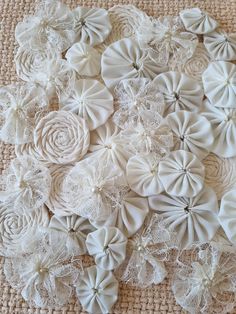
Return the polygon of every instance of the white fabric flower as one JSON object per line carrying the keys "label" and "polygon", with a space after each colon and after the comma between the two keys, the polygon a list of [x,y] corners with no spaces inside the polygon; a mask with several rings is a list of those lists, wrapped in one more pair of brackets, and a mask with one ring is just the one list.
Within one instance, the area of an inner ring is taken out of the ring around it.
{"label": "white fabric flower", "polygon": [[78,6],[75,10],[72,11],[73,16],[74,20],[75,40],[77,42],[83,42],[92,46],[102,43],[109,34],[111,30],[111,26],[107,10],[100,8],[91,8]]}
{"label": "white fabric flower", "polygon": [[113,120],[120,128],[125,129],[130,123],[135,124],[142,120],[143,112],[149,110],[153,112],[153,114],[159,113],[161,115],[163,114],[165,105],[164,98],[157,88],[159,87],[152,83],[150,79],[144,78],[137,78],[135,79],[127,79],[123,80],[117,85],[115,89],[116,111],[113,116]]}
{"label": "white fabric flower", "polygon": [[206,34],[211,32],[215,30],[218,26],[219,25],[217,21],[212,18],[208,13],[202,11],[198,8],[190,8],[192,9],[188,9],[182,10],[179,14],[181,19],[184,25],[187,30],[197,34]]}
{"label": "white fabric flower", "polygon": [[127,239],[119,229],[115,227],[103,227],[93,232],[89,233],[86,240],[86,244],[88,251],[88,253],[94,257],[96,265],[102,269],[107,270],[112,270],[116,268],[124,261],[126,254],[126,249]]}
{"label": "white fabric flower", "polygon": [[178,111],[168,115],[166,120],[170,127],[173,133],[174,143],[174,150],[178,149],[185,150],[191,152],[195,155],[201,160],[208,155],[211,150],[212,145],[214,140],[213,131],[210,122],[206,118],[199,114],[193,112],[183,111]]}
{"label": "white fabric flower", "polygon": [[[94,231],[94,227],[90,224],[88,220],[82,217],[75,215],[60,217],[54,215],[50,221],[49,228],[57,231],[61,233],[60,237],[65,241],[65,244],[69,253],[73,255],[81,255],[86,254],[87,251],[85,241],[87,236],[90,232]],[[58,236],[57,232],[51,235],[54,236],[56,241]]]}
{"label": "white fabric flower", "polygon": [[0,232],[1,236],[0,247],[0,255],[13,257],[17,257],[21,253],[24,248],[24,242],[26,242],[30,234],[36,234],[38,229],[48,227],[49,221],[49,215],[47,210],[45,206],[40,207],[33,211],[29,212],[24,211],[20,212],[14,210],[14,208],[11,203],[0,203]]}
{"label": "white fabric flower", "polygon": [[29,45],[30,48],[34,50],[41,49],[46,49],[50,50],[52,48],[61,52],[65,51],[71,44],[74,38],[73,23],[73,18],[69,9],[66,5],[59,1],[55,0],[43,0],[37,8],[34,16],[29,16],[25,17],[23,21],[18,23],[15,30],[15,35],[16,39],[20,46]]}
{"label": "white fabric flower", "polygon": [[112,114],[114,110],[113,105],[113,96],[109,91],[103,84],[96,80],[88,79],[82,79],[76,81],[73,89],[70,94],[60,97],[60,109],[73,112],[77,114],[86,121],[90,130],[94,130],[107,121],[108,117]]}
{"label": "white fabric flower", "polygon": [[151,209],[158,213],[163,220],[167,227],[175,232],[178,239],[179,245],[182,248],[190,248],[193,243],[203,243],[207,242],[213,238],[219,226],[218,217],[218,204],[215,192],[209,187],[205,186],[203,190],[194,197],[179,197],[168,195],[164,193],[150,197],[149,198],[149,204]]}
{"label": "white fabric flower", "polygon": [[219,215],[219,219],[220,223],[226,234],[229,240],[235,245],[236,243],[236,234],[235,230],[236,218],[235,210],[236,196],[236,188],[234,188],[223,195],[221,202]]}
{"label": "white fabric flower", "polygon": [[149,58],[146,52],[142,50],[140,46],[136,40],[132,38],[125,38],[114,43],[107,47],[103,54],[101,63],[102,67],[101,75],[107,87],[113,89],[120,81],[124,79],[144,77],[152,79],[158,74],[166,70],[166,68],[160,67],[153,60]]}
{"label": "white fabric flower", "polygon": [[203,90],[200,83],[184,74],[179,72],[169,71],[170,72],[163,73],[159,75],[154,79],[153,84],[156,84],[158,86],[159,90],[163,94],[166,105],[166,113],[172,112],[180,110],[188,110],[194,112],[199,111],[204,95]]}
{"label": "white fabric flower", "polygon": [[233,310],[236,302],[235,294],[236,290],[236,284],[235,286],[236,277],[235,254],[225,254],[212,247],[208,247],[205,249],[200,247],[190,263],[185,262],[179,266],[175,271],[174,278],[172,284],[172,290],[176,300],[184,309],[193,314],[202,313],[220,313],[224,314],[229,313]]}
{"label": "white fabric flower", "polygon": [[32,249],[32,252],[22,254],[13,259],[5,259],[4,272],[7,280],[12,287],[20,291],[23,298],[34,306],[41,307],[49,307],[62,306],[67,303],[72,295],[74,286],[81,272],[81,265],[80,269],[76,268],[71,261],[70,256],[66,251],[64,242],[58,238],[56,242],[51,240],[47,234],[40,238],[34,238],[34,241],[30,245]]}
{"label": "white fabric flower", "polygon": [[29,143],[19,145],[15,145],[15,153],[17,157],[21,157],[26,155],[30,155],[32,157],[36,159],[40,162],[47,166],[51,164],[41,156],[37,150],[34,144],[34,142],[31,142]]}
{"label": "white fabric flower", "polygon": [[100,73],[101,67],[101,56],[99,52],[97,50],[90,46],[84,43],[75,43],[67,52],[65,56],[68,62],[75,70],[79,75],[91,77],[96,76]]}
{"label": "white fabric flower", "polygon": [[112,212],[102,220],[96,221],[91,217],[90,221],[96,228],[100,228],[105,226],[109,227],[111,226],[116,227],[127,237],[129,237],[136,233],[143,224],[146,217],[149,211],[149,207],[147,199],[140,196],[127,188],[120,191],[120,195],[116,199],[113,204]]}
{"label": "white fabric flower", "polygon": [[211,241],[210,240],[210,245],[218,250],[222,252],[233,253],[235,253],[235,245],[232,244],[225,233],[223,228],[221,226],[217,231],[215,235]]}
{"label": "white fabric flower", "polygon": [[162,184],[159,178],[158,171],[158,167],[160,159],[155,156],[155,154],[149,154],[147,155],[137,155],[130,158],[128,162],[126,170],[127,178],[128,183],[132,190],[142,196],[149,196],[161,193],[164,189]]}
{"label": "white fabric flower", "polygon": [[111,32],[107,38],[106,37],[105,43],[106,45],[110,45],[112,43],[121,39],[126,38],[133,37],[137,28],[140,26],[143,21],[144,20],[148,18],[148,17],[145,12],[144,12],[140,10],[135,6],[131,5],[115,5],[109,9],[108,12],[109,17],[111,24],[112,27]]}
{"label": "white fabric flower", "polygon": [[230,157],[236,156],[236,109],[226,108],[218,108],[216,107],[208,101],[204,101],[204,104],[202,108],[202,115],[206,117],[209,121],[211,123],[214,137],[214,141],[211,150],[216,154],[221,157],[229,158]]}
{"label": "white fabric flower", "polygon": [[204,44],[209,53],[215,61],[216,60],[227,61],[236,60],[236,33],[227,33],[222,29],[218,29],[213,32],[204,36]]}
{"label": "white fabric flower", "polygon": [[182,150],[178,150],[170,153],[165,159],[160,161],[158,171],[160,180],[164,186],[165,190],[168,194],[176,196],[191,197],[195,196],[203,189],[204,183],[205,172],[205,168],[199,159],[193,154],[189,152]]}
{"label": "white fabric flower", "polygon": [[114,164],[125,172],[126,165],[128,160],[132,154],[130,150],[125,147],[121,136],[120,135],[120,131],[116,125],[110,120],[109,121],[92,132],[91,131],[90,140],[89,153],[86,155],[93,160],[97,159],[102,161],[103,159],[104,165],[109,164]]}
{"label": "white fabric flower", "polygon": [[33,140],[33,132],[35,125],[36,120],[36,116],[42,111],[47,110],[48,104],[48,100],[46,95],[43,89],[32,84],[17,84],[13,85],[10,85],[0,88],[0,139],[8,143],[15,144],[22,144],[30,142]]}
{"label": "white fabric flower", "polygon": [[174,63],[181,64],[185,62],[189,58],[192,56],[197,45],[198,39],[196,35],[190,33],[185,31],[179,17],[166,16],[156,19],[150,18],[144,20],[136,30],[136,37],[140,44],[143,49],[148,52],[148,54],[152,60],[153,60],[158,64],[163,66],[168,64],[170,61]]}
{"label": "white fabric flower", "polygon": [[19,158],[14,159],[11,163],[5,174],[1,176],[1,182],[3,189],[0,193],[0,201],[10,203],[13,209],[18,212],[27,211],[31,211],[35,210],[45,203],[48,197],[50,192],[51,178],[49,170],[39,162],[35,159],[30,156],[25,155]]}
{"label": "white fabric flower", "polygon": [[223,195],[234,187],[236,187],[236,175],[235,177],[236,169],[236,157],[230,158],[221,158],[213,154],[209,154],[203,161],[205,168],[205,183],[209,186],[213,188],[216,193],[219,200],[221,199]]}
{"label": "white fabric flower", "polygon": [[92,314],[101,314],[99,313],[105,314],[109,313],[112,307],[118,299],[118,282],[112,272],[110,271],[103,270],[95,266],[92,266],[85,269],[85,272],[78,282],[76,290],[78,298],[82,305],[84,310]]}
{"label": "white fabric flower", "polygon": [[66,177],[66,176],[72,168],[73,166],[72,164],[64,165],[60,165],[52,164],[54,165],[49,165],[49,168],[52,180],[51,185],[50,193],[48,198],[46,202],[47,207],[58,217],[63,216],[68,216],[73,214],[70,207],[63,189],[63,184]]}
{"label": "white fabric flower", "polygon": [[230,108],[236,108],[236,65],[232,63],[223,61],[216,61],[211,63],[210,63],[208,67],[203,74],[202,78],[203,80],[203,84],[206,96],[213,105],[217,107]]}
{"label": "white fabric flower", "polygon": [[109,216],[112,210],[113,201],[115,202],[120,192],[126,184],[124,174],[119,168],[112,164],[104,165],[102,160],[94,159],[92,163],[90,159],[86,159],[76,164],[68,174],[64,182],[63,191],[65,193],[68,202],[74,213],[83,217],[96,220],[102,220]]}
{"label": "white fabric flower", "polygon": [[78,161],[85,155],[88,149],[90,137],[89,130],[85,120],[79,117],[72,112],[60,111],[52,111],[47,115],[40,120],[37,125],[35,129],[34,136],[34,142],[38,151],[42,157],[46,159],[52,163],[61,164],[65,164],[73,162]]}

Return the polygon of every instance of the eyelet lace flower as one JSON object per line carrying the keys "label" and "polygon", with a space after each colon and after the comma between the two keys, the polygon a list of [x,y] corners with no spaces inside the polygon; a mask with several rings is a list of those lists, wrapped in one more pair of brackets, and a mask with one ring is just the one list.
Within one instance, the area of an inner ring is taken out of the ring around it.
{"label": "eyelet lace flower", "polygon": [[19,212],[26,211],[31,211],[35,210],[41,206],[47,199],[49,195],[51,183],[51,178],[49,170],[35,159],[30,156],[25,155],[19,158],[14,159],[11,163],[5,174],[1,176],[1,180],[2,190],[0,193],[0,199],[2,202],[6,202],[10,203],[14,210]]}
{"label": "eyelet lace flower", "polygon": [[[89,233],[94,231],[94,227],[90,224],[88,220],[82,217],[75,215],[66,216],[62,217],[58,217],[54,215],[50,221],[49,228],[59,232],[61,237],[65,243],[67,249],[70,254],[75,256],[80,255],[86,254],[87,250],[85,242],[86,238]],[[55,243],[57,240],[58,234],[57,232],[53,232],[51,237],[55,237]]]}
{"label": "eyelet lace flower", "polygon": [[41,237],[34,240],[31,244],[33,251],[29,253],[24,253],[14,258],[5,260],[4,269],[4,273],[8,282],[16,289],[20,291],[23,298],[29,303],[35,306],[42,307],[48,306],[50,307],[61,306],[67,303],[72,294],[74,285],[82,271],[82,266],[79,269],[74,266],[69,254],[66,251],[64,242],[59,237],[55,243],[46,234],[41,240]]}
{"label": "eyelet lace flower", "polygon": [[71,170],[64,181],[63,190],[66,196],[68,202],[74,213],[88,219],[92,219],[96,221],[104,219],[109,216],[112,210],[112,203],[116,201],[117,196],[126,184],[123,172],[117,167],[111,164],[105,165],[99,160],[95,159],[92,163],[90,159],[86,159],[76,164]]}
{"label": "eyelet lace flower", "polygon": [[72,11],[73,16],[74,20],[75,38],[75,42],[83,42],[92,46],[102,43],[109,34],[111,30],[111,25],[109,19],[108,13],[105,9],[99,8],[91,8],[78,6],[75,10]]}
{"label": "eyelet lace flower", "polygon": [[166,277],[167,273],[164,262],[170,260],[170,250],[176,247],[176,242],[174,233],[168,230],[163,222],[157,214],[153,214],[149,222],[144,229],[137,233],[130,239],[128,241],[128,248],[125,262],[116,270],[116,276],[121,280],[136,287],[146,288],[152,285],[161,283]]}
{"label": "eyelet lace flower", "polygon": [[28,45],[31,49],[35,50],[40,49],[55,49],[60,52],[65,51],[71,44],[74,39],[73,22],[73,18],[69,9],[66,5],[59,1],[55,0],[43,0],[36,9],[35,15],[25,17],[23,21],[18,23],[15,30],[15,35],[16,39],[20,46]]}
{"label": "eyelet lace flower", "polygon": [[113,116],[113,120],[120,128],[125,129],[130,123],[135,124],[138,122],[142,121],[142,116],[144,111],[149,110],[153,112],[153,114],[159,113],[161,115],[163,114],[165,105],[163,96],[159,91],[157,86],[151,83],[151,80],[146,78],[138,78],[136,79],[129,79],[123,80],[116,86],[115,90],[116,110]]}
{"label": "eyelet lace flower", "polygon": [[52,163],[61,164],[67,164],[73,162],[79,161],[86,153],[88,149],[90,136],[88,127],[84,119],[79,117],[73,113],[64,111],[52,111],[47,115],[40,120],[37,125],[34,132],[34,141],[36,148],[42,157]]}
{"label": "eyelet lace flower", "polygon": [[21,212],[15,211],[11,203],[0,203],[0,232],[1,236],[0,247],[0,255],[9,257],[17,257],[21,252],[24,248],[24,244],[27,240],[30,234],[37,232],[38,229],[48,227],[49,221],[49,217],[48,212],[45,206],[40,207],[33,211],[29,212],[23,211]]}
{"label": "eyelet lace flower", "polygon": [[139,42],[141,47],[148,52],[149,57],[156,62],[160,66],[168,65],[169,61],[173,58],[172,62],[179,64],[183,63],[192,56],[198,43],[198,39],[196,35],[185,31],[179,17],[166,16],[158,19],[151,18],[149,19],[145,19],[136,30],[136,37]]}
{"label": "eyelet lace flower", "polygon": [[195,253],[191,262],[187,263],[181,263],[178,269],[176,269],[172,285],[172,290],[176,300],[184,309],[191,313],[229,313],[234,307],[236,303],[236,273],[235,254],[231,254],[223,253],[212,247],[208,246],[206,248],[202,247],[195,249]]}
{"label": "eyelet lace flower", "polygon": [[1,140],[11,144],[22,144],[30,142],[33,140],[33,132],[35,125],[36,120],[36,116],[42,111],[47,110],[48,104],[48,100],[46,95],[43,89],[32,84],[17,84],[13,85],[10,85],[0,88],[0,136]]}

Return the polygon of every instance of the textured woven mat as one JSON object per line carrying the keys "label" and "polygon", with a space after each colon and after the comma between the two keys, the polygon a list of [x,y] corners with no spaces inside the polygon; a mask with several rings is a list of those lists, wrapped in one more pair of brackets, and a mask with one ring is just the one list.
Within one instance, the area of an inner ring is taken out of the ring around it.
{"label": "textured woven mat", "polygon": [[[107,8],[117,4],[133,4],[150,15],[156,16],[171,15],[177,14],[181,9],[190,7],[197,6],[211,13],[221,24],[227,31],[236,31],[236,0],[96,0],[83,0],[79,1],[73,0],[67,0],[66,3],[72,7],[79,5],[92,6],[97,6]],[[172,294],[169,281],[165,280],[162,284],[144,290],[133,288],[123,284],[120,285],[119,296],[119,300],[113,310],[112,314],[149,314],[186,313],[176,303]],[[14,30],[17,23],[22,20],[23,16],[34,12],[35,0],[0,0],[0,85],[4,85],[9,84],[17,80],[13,61],[16,44],[14,38]],[[84,313],[79,304],[75,299],[70,300],[69,305],[56,309],[37,309],[24,302],[19,294],[7,284],[2,273],[0,273],[0,314],[75,314]],[[14,150],[11,146],[0,143],[0,172],[8,166],[10,160],[14,157]]]}

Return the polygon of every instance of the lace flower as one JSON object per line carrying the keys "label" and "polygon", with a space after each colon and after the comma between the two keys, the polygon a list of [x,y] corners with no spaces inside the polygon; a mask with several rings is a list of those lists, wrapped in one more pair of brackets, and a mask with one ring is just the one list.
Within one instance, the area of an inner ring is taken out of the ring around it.
{"label": "lace flower", "polygon": [[190,33],[185,31],[179,17],[166,16],[158,19],[145,19],[136,30],[136,36],[142,48],[147,51],[151,59],[161,66],[168,65],[169,61],[173,58],[172,62],[178,63],[183,63],[192,56],[198,43],[198,39],[196,35]]}
{"label": "lace flower", "polygon": [[19,158],[14,159],[5,173],[1,178],[1,183],[3,187],[3,191],[0,192],[0,200],[4,202],[9,202],[14,209],[19,212],[26,211],[31,211],[35,210],[41,206],[47,199],[49,195],[51,183],[51,178],[49,170],[35,159],[30,156],[25,155]]}
{"label": "lace flower", "polygon": [[76,164],[68,174],[64,183],[63,189],[71,208],[73,208],[74,213],[86,218],[95,220],[102,220],[110,215],[112,208],[112,202],[115,202],[118,194],[125,184],[125,179],[122,171],[113,164],[105,165],[99,160],[90,161],[90,159],[86,159]]}
{"label": "lace flower", "polygon": [[27,143],[32,141],[33,137],[33,131],[35,126],[36,118],[40,111],[47,110],[48,100],[44,91],[44,90],[31,84],[17,84],[15,85],[11,85],[0,88],[0,136],[1,140],[11,144],[22,144]]}
{"label": "lace flower", "polygon": [[[66,216],[62,217],[58,217],[54,215],[50,221],[49,227],[54,230],[60,232],[60,236],[65,242],[66,247],[68,251],[71,255],[81,255],[86,254],[87,251],[85,241],[87,236],[90,232],[94,231],[94,227],[91,225],[87,219],[74,215]],[[55,243],[58,236],[57,232],[54,233],[52,233],[52,237],[56,236],[55,237]]]}
{"label": "lace flower", "polygon": [[153,112],[153,114],[159,113],[161,115],[163,114],[165,105],[163,96],[159,91],[157,86],[151,83],[151,80],[146,78],[140,78],[136,79],[129,79],[123,80],[116,86],[115,91],[115,97],[116,101],[117,109],[113,116],[113,120],[120,128],[125,129],[130,123],[135,124],[142,120],[142,116],[144,111],[149,110]]}
{"label": "lace flower", "polygon": [[15,35],[16,39],[20,46],[29,45],[30,48],[34,50],[41,49],[49,50],[53,48],[54,49],[60,52],[65,51],[71,44],[74,38],[73,23],[73,18],[69,9],[66,5],[59,1],[55,0],[43,0],[37,8],[34,16],[29,16],[25,17],[23,21],[18,23],[15,30]]}
{"label": "lace flower", "polygon": [[75,10],[72,11],[73,16],[74,20],[75,38],[75,42],[83,42],[92,46],[102,43],[109,34],[111,30],[111,26],[107,10],[100,8],[91,8],[78,6]]}
{"label": "lace flower", "polygon": [[236,301],[235,297],[236,295],[236,277],[235,254],[229,254],[223,253],[214,248],[210,247],[204,248],[200,247],[197,251],[194,255],[192,261],[189,263],[181,263],[179,268],[176,269],[172,285],[172,290],[176,300],[184,309],[191,313],[228,313],[234,308]]}
{"label": "lace flower", "polygon": [[29,212],[24,211],[22,212],[15,211],[11,204],[12,203],[0,203],[0,232],[1,236],[0,247],[0,255],[17,257],[21,252],[24,246],[24,242],[27,241],[29,234],[36,233],[39,228],[48,227],[49,221],[49,217],[48,212],[45,206],[37,208],[37,210]]}
{"label": "lace flower", "polygon": [[50,306],[48,307],[61,306],[67,303],[73,292],[73,287],[81,272],[81,265],[80,269],[76,268],[71,261],[70,256],[66,251],[64,242],[58,237],[56,243],[48,239],[48,234],[41,239],[41,237],[36,239],[31,243],[33,251],[32,253],[25,253],[14,258],[5,260],[4,269],[4,273],[11,286],[20,291],[23,298],[34,306],[43,307]]}
{"label": "lace flower", "polygon": [[79,117],[73,113],[64,111],[52,111],[40,120],[37,125],[35,129],[34,136],[34,142],[37,149],[40,154],[45,159],[52,163],[61,164],[65,164],[78,161],[85,155],[88,149],[90,136],[88,127],[84,119]]}

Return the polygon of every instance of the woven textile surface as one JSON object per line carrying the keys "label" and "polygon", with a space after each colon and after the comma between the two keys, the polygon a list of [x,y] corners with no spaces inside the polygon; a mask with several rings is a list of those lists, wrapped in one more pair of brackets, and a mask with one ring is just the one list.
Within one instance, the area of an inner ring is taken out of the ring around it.
{"label": "woven textile surface", "polygon": [[[64,0],[64,2],[72,8],[81,5],[92,7],[93,6],[108,8],[118,4],[133,4],[148,14],[153,16],[176,15],[182,9],[196,6],[211,13],[227,31],[236,31],[236,0],[132,0]],[[119,300],[113,309],[112,313],[121,314],[149,314],[186,313],[176,303],[172,294],[169,280],[167,279],[161,284],[143,290],[131,287],[120,283]],[[22,20],[24,15],[28,15],[34,12],[35,0],[0,0],[0,85],[6,85],[15,82],[17,79],[14,64],[14,53],[16,49],[16,43],[14,39],[14,30],[17,23]],[[71,299],[68,305],[61,308],[49,309],[37,309],[27,304],[16,291],[9,286],[1,272],[0,277],[0,314],[28,314],[32,313],[39,314],[66,314],[85,313],[76,299]],[[8,165],[11,159],[14,158],[14,149],[9,145],[0,143],[0,171],[3,171]],[[90,263],[89,259],[84,262]]]}

